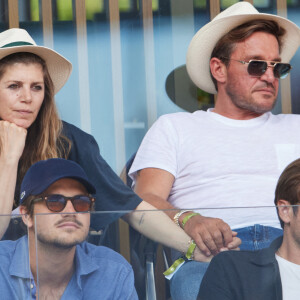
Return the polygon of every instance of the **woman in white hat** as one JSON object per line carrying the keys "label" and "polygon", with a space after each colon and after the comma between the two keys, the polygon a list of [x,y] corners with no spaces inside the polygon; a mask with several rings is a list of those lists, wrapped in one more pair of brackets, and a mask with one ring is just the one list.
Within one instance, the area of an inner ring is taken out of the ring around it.
{"label": "woman in white hat", "polygon": [[11,29],[0,33],[0,145],[0,164],[1,168],[0,177],[0,193],[2,201],[0,201],[0,214],[10,214],[13,207],[18,205],[19,184],[28,168],[37,161],[53,157],[66,157],[71,148],[71,141],[62,134],[63,122],[59,119],[54,100],[54,94],[60,90],[67,80],[73,67],[70,62],[54,51],[45,47],[37,46],[34,41],[24,29]]}
{"label": "woman in white hat", "polygon": [[[155,210],[155,208],[138,197],[131,189],[126,186],[101,157],[97,143],[93,137],[72,125],[60,120],[57,111],[54,99],[54,95],[63,87],[69,77],[72,67],[70,62],[56,52],[48,48],[36,45],[34,41],[24,29],[11,29],[0,33],[0,194],[0,215],[11,213],[13,208],[18,208],[19,199],[26,195],[20,195],[20,183],[24,175],[31,165],[40,160],[59,157],[75,161],[81,165],[97,190],[95,206],[95,211],[125,211],[137,209],[144,210]],[[149,213],[129,214],[127,219],[133,227],[152,239],[186,253],[190,247],[190,237],[178,227],[162,212],[149,211]],[[122,216],[125,213],[103,214],[92,222],[92,227],[96,229],[102,228]],[[4,235],[9,219],[5,222],[3,216],[0,222],[0,238]],[[195,259],[206,259],[197,248],[194,254]],[[7,238],[11,237],[6,233]]]}

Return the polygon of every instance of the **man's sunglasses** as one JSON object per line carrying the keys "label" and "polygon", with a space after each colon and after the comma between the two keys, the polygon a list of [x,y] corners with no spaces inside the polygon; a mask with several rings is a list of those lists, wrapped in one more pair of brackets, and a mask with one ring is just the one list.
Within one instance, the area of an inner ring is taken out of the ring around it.
{"label": "man's sunglasses", "polygon": [[272,61],[266,62],[268,61],[260,60],[249,60],[248,62],[240,60],[238,60],[230,58],[223,57],[223,58],[239,62],[243,64],[248,64],[248,69],[247,67],[248,74],[252,76],[259,77],[263,75],[267,70],[268,66],[273,68],[274,76],[276,78],[282,78],[280,79],[286,78],[292,68],[291,64]]}
{"label": "man's sunglasses", "polygon": [[32,201],[36,202],[41,201],[45,201],[47,207],[50,211],[55,212],[59,212],[63,211],[67,204],[67,201],[70,200],[76,212],[86,212],[91,210],[94,202],[95,202],[95,198],[85,195],[78,195],[71,197],[66,197],[62,195],[58,194],[54,194],[50,195],[42,196],[39,198],[37,198]]}

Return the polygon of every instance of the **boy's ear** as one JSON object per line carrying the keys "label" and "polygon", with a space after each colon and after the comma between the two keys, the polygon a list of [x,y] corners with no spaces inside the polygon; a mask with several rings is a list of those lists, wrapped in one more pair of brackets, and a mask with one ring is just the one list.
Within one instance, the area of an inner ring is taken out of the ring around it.
{"label": "boy's ear", "polygon": [[29,214],[27,214],[27,210],[26,207],[21,205],[20,208],[20,212],[22,215],[22,220],[27,227],[29,228],[33,226],[32,218],[31,218]]}
{"label": "boy's ear", "polygon": [[291,205],[288,201],[281,199],[277,202],[278,212],[279,216],[282,221],[286,224],[289,224],[291,219],[291,215],[292,209]]}

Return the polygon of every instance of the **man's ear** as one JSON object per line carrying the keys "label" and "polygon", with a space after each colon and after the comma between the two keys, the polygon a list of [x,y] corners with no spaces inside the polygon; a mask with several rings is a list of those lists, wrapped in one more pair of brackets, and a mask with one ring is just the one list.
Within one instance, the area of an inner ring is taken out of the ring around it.
{"label": "man's ear", "polygon": [[212,57],[210,61],[210,68],[212,75],[216,80],[217,81],[221,83],[225,83],[227,79],[227,68],[225,64],[219,59],[215,57]]}
{"label": "man's ear", "polygon": [[281,199],[277,202],[278,212],[279,216],[282,221],[286,224],[289,224],[291,220],[291,216],[292,210],[291,204],[286,200]]}
{"label": "man's ear", "polygon": [[29,214],[27,214],[27,210],[26,207],[21,205],[20,208],[20,212],[22,215],[22,220],[27,227],[29,228],[33,226],[32,218],[31,218]]}

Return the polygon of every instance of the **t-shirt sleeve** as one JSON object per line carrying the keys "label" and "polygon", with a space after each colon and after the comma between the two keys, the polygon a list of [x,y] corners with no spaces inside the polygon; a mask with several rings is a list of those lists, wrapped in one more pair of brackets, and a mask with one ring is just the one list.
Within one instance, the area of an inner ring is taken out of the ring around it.
{"label": "t-shirt sleeve", "polygon": [[178,136],[174,124],[169,120],[170,116],[166,115],[161,117],[154,123],[145,136],[138,150],[133,163],[129,171],[129,175],[133,180],[133,185],[134,185],[136,177],[138,171],[145,168],[158,168],[166,171],[170,173],[175,177],[177,172],[177,164],[178,142]]}
{"label": "t-shirt sleeve", "polygon": [[[133,192],[131,188],[127,187],[101,156],[97,142],[92,136],[80,130],[74,126],[64,123],[65,130],[67,137],[72,141],[72,147],[68,159],[75,161],[84,169],[88,177],[96,188],[96,194],[95,211],[112,211],[112,213],[105,213],[100,215],[96,215],[92,220],[92,227],[96,229],[103,228],[126,213],[121,211],[128,211],[133,210],[143,201]],[[114,211],[120,211],[117,213]]]}

